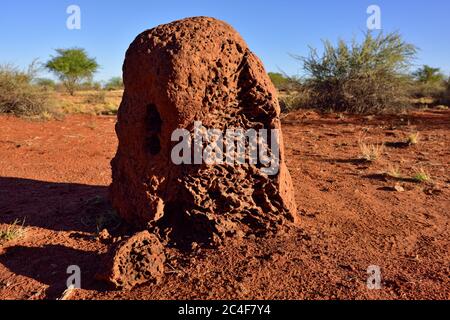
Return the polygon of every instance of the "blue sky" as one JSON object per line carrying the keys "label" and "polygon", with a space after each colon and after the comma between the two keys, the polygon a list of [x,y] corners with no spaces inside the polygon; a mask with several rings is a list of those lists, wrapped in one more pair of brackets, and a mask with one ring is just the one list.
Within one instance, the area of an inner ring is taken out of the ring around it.
{"label": "blue sky", "polygon": [[[450,74],[450,1],[446,0],[312,0],[183,0],[146,0],[68,0],[1,0],[0,5],[0,63],[13,63],[25,68],[35,57],[45,62],[53,52],[53,48],[84,47],[92,57],[96,57],[101,67],[95,78],[99,80],[105,80],[121,74],[121,68],[126,49],[137,34],[156,25],[191,16],[207,15],[227,21],[239,31],[252,49],[263,61],[268,71],[282,70],[291,75],[301,73],[301,65],[290,57],[289,53],[304,55],[308,54],[308,45],[321,48],[321,38],[335,41],[339,38],[350,39],[354,36],[359,37],[366,31],[367,7],[373,3],[381,7],[382,28],[385,32],[400,31],[406,40],[418,46],[420,50],[416,64],[427,64],[441,68],[445,73]],[[66,25],[66,9],[71,3],[81,7],[81,30],[67,30]]]}

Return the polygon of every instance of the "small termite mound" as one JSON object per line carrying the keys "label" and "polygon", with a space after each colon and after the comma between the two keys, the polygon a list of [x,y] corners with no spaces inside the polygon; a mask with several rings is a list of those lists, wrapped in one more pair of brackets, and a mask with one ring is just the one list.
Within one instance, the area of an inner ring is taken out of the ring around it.
{"label": "small termite mound", "polygon": [[162,279],[164,275],[164,264],[166,259],[163,246],[155,235],[151,234],[147,231],[143,231],[135,234],[135,235],[114,245],[106,256],[104,264],[106,268],[103,274],[98,276],[99,279],[107,281],[117,289],[128,290],[138,285],[151,282],[155,283],[159,283]]}

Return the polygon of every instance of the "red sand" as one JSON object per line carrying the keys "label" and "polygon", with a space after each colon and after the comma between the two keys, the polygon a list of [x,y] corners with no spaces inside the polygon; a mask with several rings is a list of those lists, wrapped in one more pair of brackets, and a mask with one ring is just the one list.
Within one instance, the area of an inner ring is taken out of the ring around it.
{"label": "red sand", "polygon": [[[130,291],[111,291],[94,277],[99,268],[99,254],[105,252],[107,246],[97,239],[93,215],[107,218],[109,207],[105,200],[111,174],[110,161],[116,149],[113,117],[68,116],[62,121],[35,122],[4,116],[0,116],[0,230],[16,219],[26,218],[26,237],[0,245],[0,299],[52,299],[60,297],[65,288],[68,265],[79,265],[82,273],[82,290],[76,290],[70,298],[77,299],[186,299],[190,298],[281,299],[450,299],[449,269],[450,141],[450,111],[425,111],[397,117],[379,117],[372,119],[350,116],[342,118],[332,115],[322,117],[313,112],[300,112],[289,115],[283,124],[287,162],[294,184],[296,200],[301,217],[300,230],[270,238],[251,238],[229,243],[221,250],[197,249],[196,253],[179,260],[168,255],[164,280],[158,284],[143,285]],[[384,156],[379,162],[369,165],[357,161],[359,136],[364,135],[369,142],[402,142],[408,133],[420,131],[421,140],[418,145],[403,149],[386,147]],[[433,180],[434,184],[421,184],[405,181],[397,182],[379,175],[391,165],[398,165],[404,175],[412,176],[414,168],[424,167]],[[382,290],[368,290],[366,286],[368,265],[380,265],[384,284]],[[400,192],[390,190],[399,182],[406,191]]]}

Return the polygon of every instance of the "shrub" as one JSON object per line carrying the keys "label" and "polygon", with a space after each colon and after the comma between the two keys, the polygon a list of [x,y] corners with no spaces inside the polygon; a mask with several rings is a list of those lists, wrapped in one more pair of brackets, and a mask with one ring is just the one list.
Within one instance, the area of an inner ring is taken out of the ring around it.
{"label": "shrub", "polygon": [[42,88],[47,90],[52,89],[52,90],[56,89],[57,85],[55,81],[51,79],[45,78],[36,78],[38,79],[34,80],[34,84]]}
{"label": "shrub", "polygon": [[280,106],[282,112],[287,113],[295,110],[309,108],[311,107],[311,102],[313,93],[311,89],[304,85],[299,82],[297,83],[294,90],[289,92],[285,94],[281,94],[279,98]]}
{"label": "shrub", "polygon": [[268,75],[274,85],[278,90],[282,91],[289,90],[291,86],[292,80],[288,77],[284,75],[281,73],[269,72]]}
{"label": "shrub", "polygon": [[440,68],[434,68],[427,65],[424,65],[412,74],[414,76],[416,81],[423,83],[440,83],[444,82],[444,75],[441,73]]}
{"label": "shrub", "polygon": [[33,82],[36,72],[35,64],[34,63],[30,66],[28,71],[22,71],[11,65],[0,65],[0,113],[8,113],[20,116],[35,116],[44,114],[48,114],[51,108],[48,93],[37,86],[33,84]]}
{"label": "shrub", "polygon": [[84,91],[88,91],[92,90],[94,91],[98,91],[102,90],[102,86],[101,83],[94,81],[86,81],[76,86],[76,89]]}
{"label": "shrub", "polygon": [[415,98],[430,98],[435,101],[440,99],[445,93],[446,89],[445,83],[443,82],[426,83],[420,82],[413,82],[411,85],[411,90],[410,88],[411,95]]}
{"label": "shrub", "polygon": [[105,84],[104,88],[107,90],[119,90],[124,88],[122,77],[113,77]]}
{"label": "shrub", "polygon": [[427,65],[424,65],[413,73],[414,82],[412,86],[412,95],[416,98],[432,98],[436,102],[441,100],[445,93],[446,89],[446,83],[444,75],[441,72],[439,68],[434,68]]}
{"label": "shrub", "polygon": [[450,104],[450,77],[449,77],[446,82],[445,87],[446,85],[446,89],[441,100],[442,100],[442,103]]}
{"label": "shrub", "polygon": [[100,91],[87,95],[85,99],[84,98],[84,103],[91,104],[105,104],[106,102],[106,95],[104,91]]}
{"label": "shrub", "polygon": [[408,80],[407,71],[416,53],[416,47],[403,41],[399,33],[392,33],[385,35],[381,33],[374,38],[371,33],[367,33],[363,42],[358,44],[354,39],[350,45],[341,39],[336,47],[328,41],[324,42],[324,54],[320,57],[316,50],[311,48],[309,57],[294,56],[303,62],[303,66],[309,78],[305,84],[311,89],[311,106],[324,110],[331,109],[335,111],[341,111],[357,113],[378,113],[382,111],[398,109],[406,105],[408,94]]}

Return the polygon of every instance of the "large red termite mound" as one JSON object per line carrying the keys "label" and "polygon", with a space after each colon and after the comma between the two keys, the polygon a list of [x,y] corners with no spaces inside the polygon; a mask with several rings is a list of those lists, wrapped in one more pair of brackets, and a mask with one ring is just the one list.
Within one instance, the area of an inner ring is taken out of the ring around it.
{"label": "large red termite mound", "polygon": [[[217,245],[226,236],[240,236],[271,233],[295,222],[297,218],[291,179],[285,164],[285,156],[280,128],[280,110],[276,92],[261,62],[250,50],[239,34],[227,23],[209,17],[195,17],[169,23],[144,32],[137,37],[128,49],[123,69],[125,90],[119,110],[116,130],[119,141],[117,153],[112,162],[113,181],[110,188],[111,199],[114,207],[125,220],[144,229],[157,231],[169,241],[179,243],[197,242],[206,245]],[[245,163],[233,164],[227,163],[175,164],[173,158],[173,148],[179,143],[171,139],[175,129],[184,129],[193,135],[196,120],[206,128],[213,128],[223,132],[231,128],[254,129],[257,133],[261,128],[278,132],[275,145],[270,137],[262,142],[272,156],[278,148],[276,158],[277,168],[274,174],[268,174],[264,165],[250,163],[249,156],[245,155]]]}

